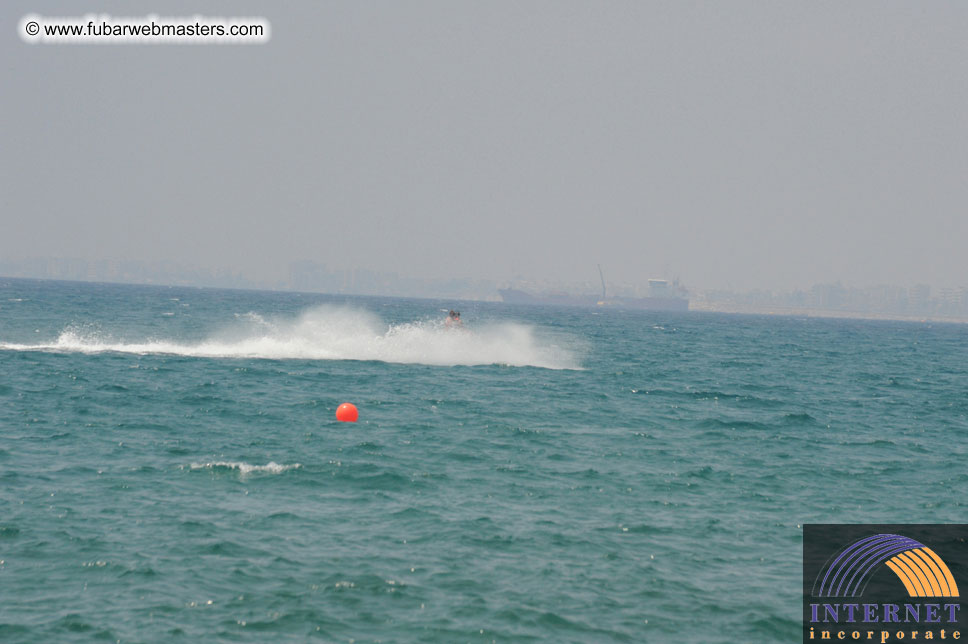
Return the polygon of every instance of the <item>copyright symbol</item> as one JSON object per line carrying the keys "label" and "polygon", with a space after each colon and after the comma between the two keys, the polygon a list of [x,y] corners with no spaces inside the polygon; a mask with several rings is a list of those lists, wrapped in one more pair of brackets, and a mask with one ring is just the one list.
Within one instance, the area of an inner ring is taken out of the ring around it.
{"label": "copyright symbol", "polygon": [[34,36],[38,34],[40,30],[40,25],[35,21],[30,21],[26,23],[25,28],[26,33],[31,36]]}

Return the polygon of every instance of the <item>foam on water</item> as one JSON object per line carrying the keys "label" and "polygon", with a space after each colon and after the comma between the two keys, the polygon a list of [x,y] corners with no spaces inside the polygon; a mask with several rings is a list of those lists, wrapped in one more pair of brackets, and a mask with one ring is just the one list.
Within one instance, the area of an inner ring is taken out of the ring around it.
{"label": "foam on water", "polygon": [[273,461],[263,465],[254,465],[243,462],[238,462],[218,461],[220,462],[193,463],[189,466],[192,470],[205,469],[216,470],[221,469],[238,470],[242,476],[254,473],[280,474],[291,469],[297,469],[301,467],[300,463],[290,464],[279,464]]}
{"label": "foam on water", "polygon": [[485,323],[458,329],[449,328],[439,321],[417,321],[388,325],[371,312],[348,308],[318,307],[307,311],[295,318],[267,318],[252,312],[235,316],[242,327],[214,335],[200,342],[186,343],[175,340],[151,338],[139,341],[120,341],[107,337],[100,332],[68,327],[53,342],[32,344],[0,343],[0,349],[90,353],[117,352],[140,354],[164,354],[216,358],[307,359],[338,360],[373,360],[394,363],[414,363],[443,366],[499,364],[513,366],[530,366],[554,369],[579,369],[580,365],[575,350],[548,340],[539,339],[534,326],[510,322]]}

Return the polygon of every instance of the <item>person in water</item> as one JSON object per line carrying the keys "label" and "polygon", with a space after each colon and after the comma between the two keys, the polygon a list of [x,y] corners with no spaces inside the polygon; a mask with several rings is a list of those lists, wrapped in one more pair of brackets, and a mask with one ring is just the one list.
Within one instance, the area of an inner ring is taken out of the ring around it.
{"label": "person in water", "polygon": [[462,322],[460,316],[460,311],[450,310],[448,316],[445,323],[449,327],[457,327],[462,326]]}

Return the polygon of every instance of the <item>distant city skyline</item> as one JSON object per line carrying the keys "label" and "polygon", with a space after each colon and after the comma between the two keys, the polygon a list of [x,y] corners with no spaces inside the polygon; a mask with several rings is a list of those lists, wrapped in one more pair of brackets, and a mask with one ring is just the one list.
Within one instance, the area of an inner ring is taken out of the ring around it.
{"label": "distant city skyline", "polygon": [[[185,266],[170,262],[152,262],[137,260],[104,260],[93,262],[77,258],[34,258],[20,261],[0,260],[0,277],[129,283],[153,285],[298,291],[340,295],[366,295],[445,299],[500,301],[499,288],[510,285],[536,293],[563,292],[574,294],[597,294],[602,286],[597,281],[566,282],[523,277],[505,282],[454,277],[427,279],[364,268],[337,269],[309,260],[289,263],[284,280],[266,281],[236,269]],[[968,285],[937,288],[929,284],[899,285],[886,283],[855,285],[838,282],[817,282],[804,289],[780,290],[758,289],[735,291],[685,284],[692,310],[731,312],[799,314],[822,312],[869,317],[917,318],[924,316],[968,322]],[[606,279],[609,296],[642,297],[650,295],[647,278],[635,283],[622,283]]]}

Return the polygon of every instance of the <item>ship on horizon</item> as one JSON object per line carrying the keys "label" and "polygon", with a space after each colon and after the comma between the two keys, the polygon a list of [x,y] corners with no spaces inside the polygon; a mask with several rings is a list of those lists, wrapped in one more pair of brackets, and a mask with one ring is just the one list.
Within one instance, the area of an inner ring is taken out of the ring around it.
{"label": "ship on horizon", "polygon": [[600,296],[595,294],[575,295],[563,292],[547,292],[538,294],[511,287],[497,290],[505,303],[549,306],[594,307],[610,307],[628,309],[666,311],[687,311],[689,302],[686,290],[675,280],[670,282],[664,279],[649,279],[649,296],[642,297],[607,296],[604,277],[599,265],[599,270],[602,283],[602,292]]}

